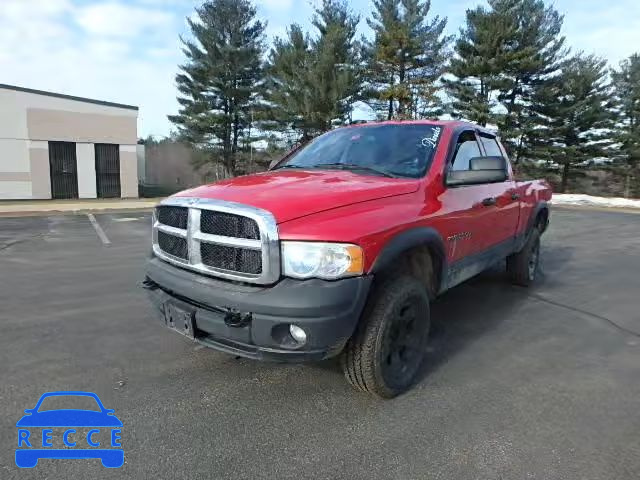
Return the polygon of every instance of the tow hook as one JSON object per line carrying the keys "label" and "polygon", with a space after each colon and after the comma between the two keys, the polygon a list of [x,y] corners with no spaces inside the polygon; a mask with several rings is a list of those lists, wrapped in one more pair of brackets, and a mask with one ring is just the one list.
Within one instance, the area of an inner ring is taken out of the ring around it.
{"label": "tow hook", "polygon": [[227,326],[237,328],[242,328],[248,325],[252,320],[252,312],[247,312],[243,313],[233,308],[227,308],[227,310],[224,317],[224,321]]}
{"label": "tow hook", "polygon": [[158,286],[157,284],[147,277],[146,277],[144,281],[139,284],[143,289],[150,290],[155,290],[159,287]]}

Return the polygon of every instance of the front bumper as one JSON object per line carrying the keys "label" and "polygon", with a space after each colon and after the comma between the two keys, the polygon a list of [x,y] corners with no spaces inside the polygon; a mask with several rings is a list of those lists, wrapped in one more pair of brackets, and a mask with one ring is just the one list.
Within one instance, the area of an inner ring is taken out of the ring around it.
{"label": "front bumper", "polygon": [[[152,256],[146,266],[146,277],[144,285],[152,302],[163,316],[166,301],[186,305],[195,312],[195,338],[202,344],[232,354],[255,359],[295,362],[326,359],[340,352],[353,332],[364,307],[372,280],[370,276],[355,277],[336,281],[284,279],[271,286],[252,286],[219,280],[181,269]],[[304,329],[307,334],[307,342],[301,346],[296,345],[284,336],[289,324],[294,324]],[[227,321],[229,311],[238,312],[242,318],[251,318],[245,326],[231,326]]]}

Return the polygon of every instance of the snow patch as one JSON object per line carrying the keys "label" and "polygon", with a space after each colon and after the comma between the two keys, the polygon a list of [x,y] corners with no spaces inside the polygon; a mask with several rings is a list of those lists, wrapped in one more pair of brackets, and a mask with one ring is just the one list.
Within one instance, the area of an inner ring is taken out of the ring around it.
{"label": "snow patch", "polygon": [[553,194],[552,200],[552,204],[559,205],[574,205],[591,206],[616,208],[636,208],[640,209],[640,199],[613,198],[592,196],[583,194]]}

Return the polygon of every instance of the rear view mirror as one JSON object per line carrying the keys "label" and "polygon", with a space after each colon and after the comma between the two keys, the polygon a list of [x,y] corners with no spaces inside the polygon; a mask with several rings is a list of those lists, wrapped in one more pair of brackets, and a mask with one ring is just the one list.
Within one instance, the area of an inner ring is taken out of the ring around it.
{"label": "rear view mirror", "polygon": [[446,182],[447,186],[456,186],[503,182],[508,179],[507,172],[507,167],[505,159],[501,157],[474,157],[469,160],[469,164],[470,170],[451,170],[447,173]]}

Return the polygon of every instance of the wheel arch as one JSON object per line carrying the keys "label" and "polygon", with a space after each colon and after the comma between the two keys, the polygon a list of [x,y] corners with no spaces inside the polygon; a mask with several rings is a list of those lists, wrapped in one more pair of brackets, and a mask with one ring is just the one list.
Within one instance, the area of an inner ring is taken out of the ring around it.
{"label": "wheel arch", "polygon": [[521,250],[525,245],[534,229],[537,225],[541,224],[543,226],[539,230],[541,234],[546,230],[549,221],[550,209],[548,203],[545,201],[539,201],[532,210],[527,222],[526,229],[517,236],[514,250],[517,252]]}
{"label": "wheel arch", "polygon": [[527,230],[527,234],[537,225],[541,223],[542,225],[541,234],[546,230],[548,223],[550,211],[548,203],[545,201],[539,201],[536,205],[532,211],[528,221]]}
{"label": "wheel arch", "polygon": [[[447,265],[445,245],[439,233],[431,227],[416,227],[402,232],[396,235],[387,242],[375,259],[369,272],[375,276],[380,276],[395,270],[405,260],[415,258],[414,256],[428,254],[431,261],[432,271],[428,278],[420,278],[426,282],[431,297],[435,297],[442,289],[443,283],[446,278]],[[419,268],[415,261],[410,263],[409,268]]]}

